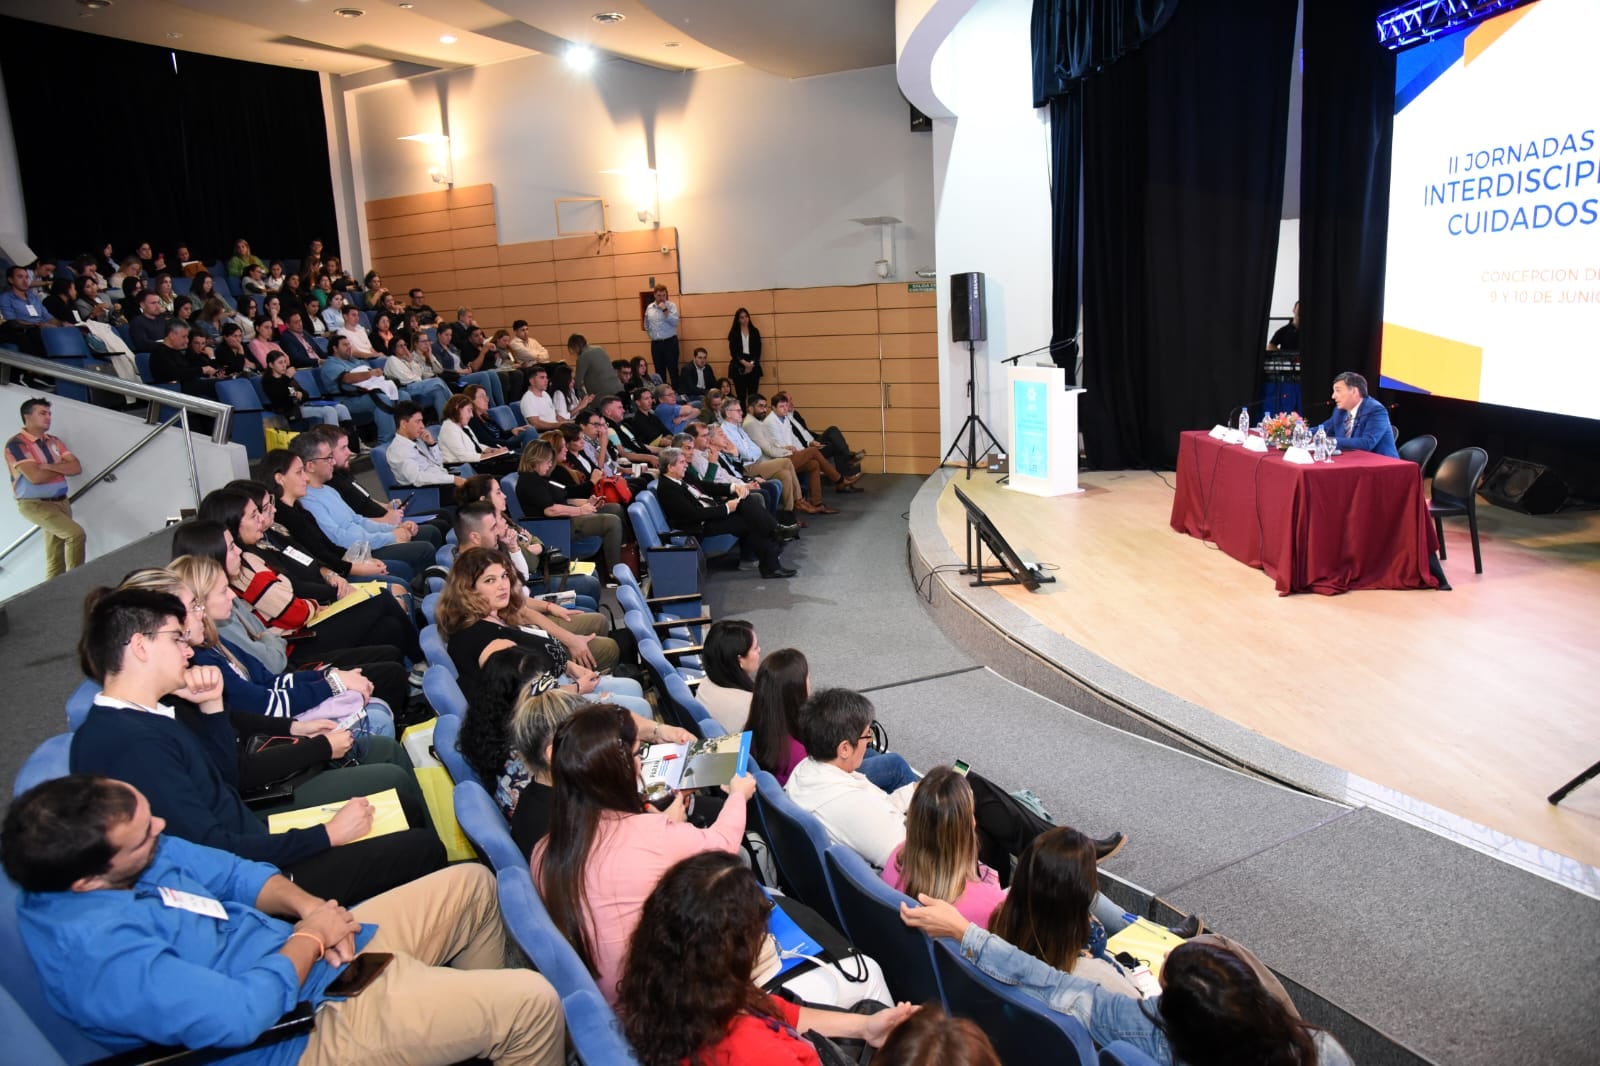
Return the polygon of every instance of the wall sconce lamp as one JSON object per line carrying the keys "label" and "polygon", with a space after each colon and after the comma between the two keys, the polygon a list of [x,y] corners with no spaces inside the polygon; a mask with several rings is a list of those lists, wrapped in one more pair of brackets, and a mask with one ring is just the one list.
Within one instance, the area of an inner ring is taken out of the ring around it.
{"label": "wall sconce lamp", "polygon": [[429,169],[429,177],[435,184],[442,184],[449,188],[453,188],[453,162],[450,135],[439,133],[419,133],[400,137],[399,140],[416,142],[435,146],[438,150],[435,164]]}
{"label": "wall sconce lamp", "polygon": [[601,170],[602,174],[617,175],[627,178],[629,202],[634,206],[635,215],[639,222],[659,227],[661,223],[659,172],[651,167],[615,168]]}

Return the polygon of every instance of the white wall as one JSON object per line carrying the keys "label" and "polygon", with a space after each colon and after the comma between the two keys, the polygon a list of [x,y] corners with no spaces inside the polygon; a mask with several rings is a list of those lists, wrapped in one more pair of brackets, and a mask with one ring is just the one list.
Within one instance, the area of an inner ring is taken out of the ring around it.
{"label": "white wall", "polygon": [[[195,505],[186,450],[176,427],[167,429],[115,471],[115,481],[104,480],[73,505],[74,518],[87,532],[87,558],[91,559],[132,543],[163,527],[166,518]],[[79,458],[85,474],[68,480],[73,492],[152,429],[138,418],[52,395],[53,435],[60,437]],[[202,495],[235,479],[250,476],[245,449],[237,444],[214,445],[206,436],[193,437]],[[42,534],[37,534],[0,564],[0,601],[11,598],[43,580],[44,561]],[[0,492],[0,548],[10,544],[31,526],[16,512],[13,494]],[[13,385],[0,388],[0,417],[14,425],[22,401],[38,393]]]}
{"label": "white wall", "polygon": [[896,277],[909,278],[934,262],[931,138],[908,129],[908,111],[890,66],[797,80],[783,79],[742,66],[697,73],[670,73],[619,60],[601,62],[588,76],[571,73],[558,58],[540,55],[494,65],[394,82],[355,93],[353,141],[359,145],[361,198],[374,199],[434,190],[427,174],[437,149],[398,137],[449,130],[456,185],[494,184],[500,243],[546,239],[556,235],[555,198],[603,195],[611,204],[611,229],[646,229],[634,216],[637,179],[600,172],[656,165],[660,176],[661,221],[678,229],[683,287],[692,292],[876,282],[873,265],[880,255],[880,234],[849,219],[885,215],[905,220],[896,230]]}
{"label": "white wall", "polygon": [[[973,271],[986,273],[988,341],[976,345],[978,412],[1005,448],[1010,400],[1005,388],[1003,358],[1048,344],[1051,330],[1051,210],[1049,192],[1049,128],[1045,113],[1031,107],[1030,0],[980,0],[957,25],[932,62],[950,76],[947,91],[942,76],[934,79],[956,119],[934,119],[934,159],[940,332],[943,447],[947,448],[966,415],[967,349],[950,340],[950,273]],[[1026,362],[1049,361],[1041,355]]]}
{"label": "white wall", "polygon": [[17,154],[3,79],[0,79],[0,251],[20,262],[25,262],[32,257],[25,249],[27,238],[24,202]]}

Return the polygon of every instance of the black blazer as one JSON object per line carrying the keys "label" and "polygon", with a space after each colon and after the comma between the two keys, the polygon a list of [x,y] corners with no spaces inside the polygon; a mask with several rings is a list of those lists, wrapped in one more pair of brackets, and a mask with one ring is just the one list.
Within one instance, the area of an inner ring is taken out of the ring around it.
{"label": "black blazer", "polygon": [[750,351],[748,356],[744,355],[741,332],[736,327],[730,331],[728,339],[730,352],[729,376],[735,376],[740,361],[748,357],[755,365],[751,376],[760,376],[761,372],[760,366],[762,343],[760,331],[752,324],[749,331],[750,337]]}
{"label": "black blazer", "polygon": [[[698,500],[683,483],[675,482],[663,475],[655,480],[655,491],[667,521],[673,529],[697,535],[701,534],[706,523],[728,515],[726,507],[714,502]],[[732,492],[728,485],[697,485],[703,494],[725,500]]]}
{"label": "black blazer", "polygon": [[714,370],[709,363],[703,368],[698,368],[691,362],[680,367],[675,385],[679,393],[686,397],[695,398],[701,397],[710,389],[715,387],[717,378]]}

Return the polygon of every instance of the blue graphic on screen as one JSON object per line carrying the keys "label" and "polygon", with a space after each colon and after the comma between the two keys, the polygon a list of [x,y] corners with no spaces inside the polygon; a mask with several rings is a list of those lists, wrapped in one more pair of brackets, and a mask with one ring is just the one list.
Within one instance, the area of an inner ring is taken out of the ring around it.
{"label": "blue graphic on screen", "polygon": [[1049,435],[1047,386],[1042,382],[1018,381],[1014,383],[1013,405],[1014,417],[1014,445],[1011,460],[1013,473],[1023,477],[1046,479],[1049,475]]}

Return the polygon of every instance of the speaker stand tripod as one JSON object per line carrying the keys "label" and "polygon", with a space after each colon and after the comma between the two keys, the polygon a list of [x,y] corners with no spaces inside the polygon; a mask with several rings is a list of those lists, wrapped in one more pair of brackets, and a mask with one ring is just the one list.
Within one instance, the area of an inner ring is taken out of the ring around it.
{"label": "speaker stand tripod", "polygon": [[1552,805],[1558,804],[1571,792],[1575,789],[1600,775],[1600,762],[1598,762],[1562,786],[1548,797],[1548,802]]}
{"label": "speaker stand tripod", "polygon": [[[977,448],[977,434],[980,429],[996,451],[1004,451],[1003,447],[989,428],[976,413],[975,376],[975,350],[973,341],[968,339],[969,361],[969,377],[966,390],[969,403],[969,413],[941,461],[941,465],[948,463],[952,455],[962,451],[966,470],[966,479],[970,480],[973,470],[979,466],[979,454]],[[965,449],[962,449],[962,433],[967,437]]]}

